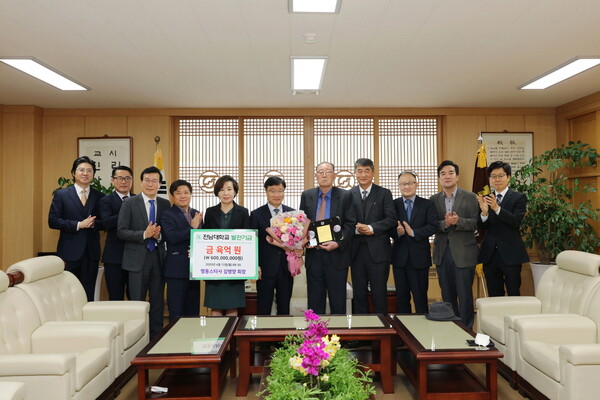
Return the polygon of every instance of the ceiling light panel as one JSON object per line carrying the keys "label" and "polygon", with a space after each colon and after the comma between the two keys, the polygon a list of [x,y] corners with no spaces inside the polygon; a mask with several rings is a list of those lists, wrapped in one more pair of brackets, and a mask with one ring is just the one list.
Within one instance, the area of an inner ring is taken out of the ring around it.
{"label": "ceiling light panel", "polygon": [[288,4],[289,12],[304,13],[338,13],[340,8],[341,0],[288,0]]}
{"label": "ceiling light panel", "polygon": [[520,89],[545,89],[553,85],[569,78],[600,64],[600,57],[578,57],[546,73],[540,77],[520,87]]}
{"label": "ceiling light panel", "polygon": [[292,77],[292,90],[300,92],[316,92],[320,91],[327,62],[327,57],[291,57]]}
{"label": "ceiling light panel", "polygon": [[88,89],[57,72],[56,72],[33,59],[27,58],[0,58],[0,61],[49,84],[61,90],[70,91],[86,91]]}

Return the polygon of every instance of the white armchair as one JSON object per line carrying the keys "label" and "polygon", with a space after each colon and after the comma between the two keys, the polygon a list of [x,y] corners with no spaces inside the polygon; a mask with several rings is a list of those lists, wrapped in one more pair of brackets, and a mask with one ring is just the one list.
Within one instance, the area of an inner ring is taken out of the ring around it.
{"label": "white armchair", "polygon": [[[20,290],[8,287],[8,276],[0,270],[0,384],[4,385],[8,382],[21,382],[25,387],[24,398],[28,400],[47,399],[94,399],[100,396],[106,391],[111,392],[112,380],[115,374],[115,367],[111,355],[117,335],[116,327],[105,324],[73,324],[69,326],[49,325],[41,325],[37,312],[30,299]],[[18,389],[15,395],[20,395]]]}
{"label": "white armchair", "polygon": [[131,361],[149,341],[148,320],[148,314],[149,306],[147,302],[137,301],[120,301],[88,302],[83,287],[74,275],[64,270],[64,262],[57,256],[45,256],[28,259],[12,265],[7,272],[21,272],[24,276],[24,281],[15,286],[25,293],[38,311],[41,323],[45,324],[54,321],[61,324],[72,322],[102,322],[116,327],[118,333],[115,354],[117,375],[124,374],[128,379],[135,371],[134,367],[129,368]]}
{"label": "white armchair", "polygon": [[25,385],[21,382],[0,382],[0,400],[23,400],[25,397]]}
{"label": "white armchair", "polygon": [[501,373],[507,378],[513,387],[517,386],[518,380],[515,351],[516,344],[515,327],[515,320],[524,316],[531,319],[552,314],[565,314],[569,313],[583,315],[590,305],[592,295],[596,288],[600,287],[600,256],[577,251],[564,251],[559,254],[556,261],[557,265],[550,268],[545,272],[541,279],[535,296],[516,296],[481,298],[477,299],[477,328],[479,332],[489,335],[504,356],[502,362],[505,367],[499,365]]}

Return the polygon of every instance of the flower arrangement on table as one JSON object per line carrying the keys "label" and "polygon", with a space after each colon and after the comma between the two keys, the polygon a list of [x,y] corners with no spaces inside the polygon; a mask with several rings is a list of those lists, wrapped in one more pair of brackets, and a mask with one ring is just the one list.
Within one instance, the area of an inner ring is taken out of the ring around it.
{"label": "flower arrangement on table", "polygon": [[257,394],[266,400],[315,399],[362,400],[369,399],[371,395],[376,393],[371,378],[364,368],[360,368],[356,359],[347,349],[341,348],[338,335],[328,336],[327,322],[321,320],[319,316],[311,310],[306,310],[305,318],[309,326],[303,334],[288,336],[280,347],[276,349],[270,363],[270,374],[266,379],[265,389]]}
{"label": "flower arrangement on table", "polygon": [[271,235],[266,237],[268,242],[283,249],[286,251],[288,264],[288,268],[292,276],[298,275],[301,271],[301,267],[304,263],[302,259],[303,249],[308,240],[306,239],[309,221],[304,212],[300,211],[288,211],[271,218],[270,222],[271,226],[265,230]]}

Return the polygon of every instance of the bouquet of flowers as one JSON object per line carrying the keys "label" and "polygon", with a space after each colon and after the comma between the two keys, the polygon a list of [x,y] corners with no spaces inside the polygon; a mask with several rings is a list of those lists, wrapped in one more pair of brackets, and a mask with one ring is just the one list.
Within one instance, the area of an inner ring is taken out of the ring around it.
{"label": "bouquet of flowers", "polygon": [[292,276],[298,275],[301,271],[301,267],[304,263],[302,259],[303,248],[307,241],[306,239],[309,221],[304,212],[300,211],[288,211],[280,214],[270,219],[271,226],[265,230],[271,235],[266,237],[268,242],[285,250],[287,257],[289,270]]}
{"label": "bouquet of flowers", "polygon": [[363,400],[367,399],[376,392],[372,384],[372,379],[364,369],[359,367],[358,362],[346,349],[341,348],[338,335],[328,336],[327,322],[321,320],[319,316],[311,310],[307,310],[304,315],[309,326],[304,333],[287,337],[281,346],[275,352],[270,363],[271,372],[266,381],[265,390],[257,394],[264,399],[269,400],[306,399],[330,399]]}

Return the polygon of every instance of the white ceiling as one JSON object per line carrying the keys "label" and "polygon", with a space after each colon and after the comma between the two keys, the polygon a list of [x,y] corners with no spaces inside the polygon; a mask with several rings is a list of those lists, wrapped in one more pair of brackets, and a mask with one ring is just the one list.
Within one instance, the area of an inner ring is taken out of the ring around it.
{"label": "white ceiling", "polygon": [[[47,108],[312,107],[555,107],[600,90],[600,66],[543,91],[521,91],[516,87],[577,56],[600,56],[600,0],[342,0],[340,14],[289,14],[286,0],[0,0],[0,56],[32,56],[90,88],[90,92],[63,92],[0,63],[0,105],[36,105]],[[329,59],[321,95],[293,95],[290,86],[290,56],[327,55]],[[316,33],[320,40],[315,44],[305,44],[301,36],[306,33]]]}

